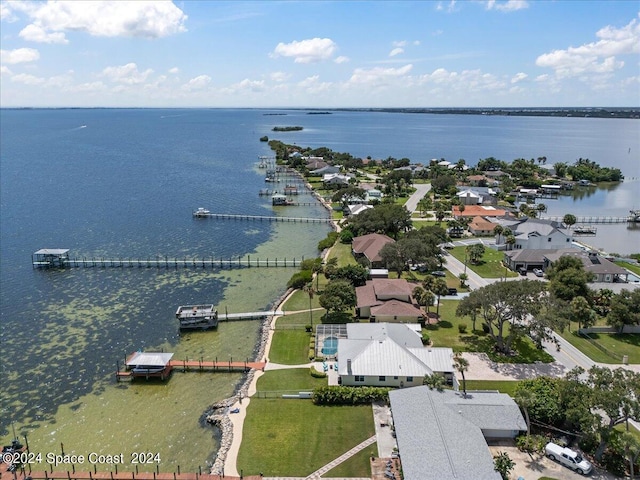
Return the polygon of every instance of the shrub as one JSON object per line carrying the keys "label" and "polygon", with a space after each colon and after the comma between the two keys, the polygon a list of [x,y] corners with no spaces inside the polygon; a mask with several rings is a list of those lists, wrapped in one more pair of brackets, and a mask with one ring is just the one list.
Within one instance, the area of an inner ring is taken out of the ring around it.
{"label": "shrub", "polygon": [[320,405],[349,405],[370,404],[371,402],[380,400],[388,402],[388,393],[392,388],[380,387],[372,387],[326,386],[314,389],[313,394],[313,403]]}
{"label": "shrub", "polygon": [[328,233],[326,238],[322,240],[318,243],[318,250],[322,251],[331,247],[334,245],[339,235],[339,233],[334,231]]}
{"label": "shrub", "polygon": [[422,333],[422,341],[423,345],[425,345],[429,344],[430,341],[430,337],[428,333],[424,331]]}
{"label": "shrub", "polygon": [[547,440],[544,436],[540,435],[531,435],[528,437],[525,435],[521,435],[516,438],[516,445],[519,450],[523,452],[531,454],[534,453],[540,453],[544,451],[544,448],[547,442]]}
{"label": "shrub", "polygon": [[310,373],[312,377],[317,378],[326,378],[327,376],[328,375],[324,372],[321,372],[315,369],[315,367],[311,366],[310,369]]}
{"label": "shrub", "polygon": [[315,357],[315,348],[309,348],[309,350],[308,357],[310,361],[313,361]]}
{"label": "shrub", "polygon": [[[306,325],[305,326],[305,331],[311,333],[313,329],[312,325],[308,324]],[[312,341],[313,342],[314,342],[313,338]]]}
{"label": "shrub", "polygon": [[490,329],[488,325],[485,323],[482,324],[482,329],[484,333],[489,333]]}
{"label": "shrub", "polygon": [[300,289],[312,281],[313,276],[312,271],[308,270],[303,270],[292,275],[286,286],[289,288]]}
{"label": "shrub", "polygon": [[467,331],[467,325],[462,323],[458,324],[458,330],[460,334],[465,334]]}
{"label": "shrub", "polygon": [[340,242],[344,244],[348,244],[352,243],[353,237],[353,232],[348,229],[344,229],[340,234]]}

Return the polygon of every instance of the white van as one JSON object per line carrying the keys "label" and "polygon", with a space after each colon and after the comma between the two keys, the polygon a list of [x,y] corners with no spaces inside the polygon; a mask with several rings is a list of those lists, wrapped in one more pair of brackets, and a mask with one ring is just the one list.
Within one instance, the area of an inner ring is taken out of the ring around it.
{"label": "white van", "polygon": [[557,461],[580,474],[589,474],[593,468],[590,462],[582,458],[580,454],[568,448],[562,447],[554,443],[550,442],[545,447],[545,454],[549,459]]}

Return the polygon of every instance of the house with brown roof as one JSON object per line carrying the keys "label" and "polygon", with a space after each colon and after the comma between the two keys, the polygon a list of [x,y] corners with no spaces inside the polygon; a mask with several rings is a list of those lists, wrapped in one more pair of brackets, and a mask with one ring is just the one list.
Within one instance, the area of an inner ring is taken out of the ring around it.
{"label": "house with brown roof", "polygon": [[380,251],[386,244],[396,242],[391,238],[382,234],[373,233],[353,238],[352,243],[352,253],[358,262],[366,265],[371,268],[385,268],[385,267],[380,256]]}
{"label": "house with brown roof", "polygon": [[512,215],[509,212],[503,209],[491,206],[477,205],[466,205],[461,213],[458,205],[452,207],[452,213],[456,219],[465,218],[473,218],[477,216],[486,217],[503,217]]}
{"label": "house with brown roof", "polygon": [[425,313],[416,305],[412,295],[415,285],[403,279],[376,278],[366,282],[364,286],[356,287],[357,304],[356,309],[356,316],[360,318],[369,318],[371,322],[394,322],[409,323],[422,322]]}
{"label": "house with brown roof", "polygon": [[490,221],[480,216],[475,216],[469,225],[469,231],[474,235],[478,236],[489,235],[493,235],[493,231],[496,225]]}

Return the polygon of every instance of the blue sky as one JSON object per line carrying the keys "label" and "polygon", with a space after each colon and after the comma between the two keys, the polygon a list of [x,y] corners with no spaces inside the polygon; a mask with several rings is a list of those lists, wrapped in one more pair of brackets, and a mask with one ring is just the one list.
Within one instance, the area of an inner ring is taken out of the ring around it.
{"label": "blue sky", "polygon": [[4,1],[0,1],[1,22],[1,62],[0,105],[4,107],[28,106],[183,107],[481,107],[640,106],[640,3],[633,0],[581,1],[577,0],[401,1],[175,1]]}

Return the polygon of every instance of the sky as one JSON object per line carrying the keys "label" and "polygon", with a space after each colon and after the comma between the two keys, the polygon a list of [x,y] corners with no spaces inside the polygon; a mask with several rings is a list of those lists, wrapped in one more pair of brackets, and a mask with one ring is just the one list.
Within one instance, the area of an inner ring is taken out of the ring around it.
{"label": "sky", "polygon": [[0,0],[0,107],[246,107],[250,108],[537,107],[640,107],[640,3],[636,0],[576,0],[310,1],[212,1],[202,0],[170,1],[27,1]]}

